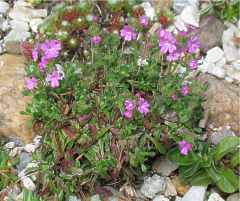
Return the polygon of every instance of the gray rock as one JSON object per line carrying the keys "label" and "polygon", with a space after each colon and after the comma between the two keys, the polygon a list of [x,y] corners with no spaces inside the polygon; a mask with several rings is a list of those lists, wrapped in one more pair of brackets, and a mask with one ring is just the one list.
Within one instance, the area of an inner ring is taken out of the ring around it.
{"label": "gray rock", "polygon": [[200,19],[200,44],[202,49],[206,52],[207,50],[217,46],[220,46],[222,43],[222,35],[225,27],[223,23],[217,18],[214,16],[207,16]]}
{"label": "gray rock", "polygon": [[180,14],[185,7],[188,6],[193,6],[198,8],[199,6],[199,0],[174,0],[173,3],[173,7],[174,11],[178,14]]}
{"label": "gray rock", "polygon": [[206,192],[206,187],[200,186],[192,186],[189,190],[184,196],[181,201],[204,201]]}
{"label": "gray rock", "polygon": [[226,201],[217,193],[215,192],[213,193],[209,196],[208,201]]}
{"label": "gray rock", "polygon": [[232,78],[234,80],[238,82],[240,82],[240,71],[232,67],[232,65],[226,65],[225,68],[227,76]]}
{"label": "gray rock", "polygon": [[164,195],[167,197],[172,197],[177,195],[177,192],[175,187],[172,182],[170,178],[166,178],[166,189]]}
{"label": "gray rock", "polygon": [[235,133],[228,128],[226,127],[224,127],[224,128],[218,131],[213,133],[212,135],[211,133],[210,139],[211,143],[215,144],[216,146],[223,138],[231,136],[235,136]]}
{"label": "gray rock", "polygon": [[6,14],[9,9],[9,7],[10,7],[8,3],[3,1],[0,1],[0,13],[5,14]]}
{"label": "gray rock", "polygon": [[159,174],[164,176],[168,176],[174,171],[178,168],[178,165],[175,163],[171,161],[165,157],[161,157],[161,158],[156,160],[153,164],[153,170],[154,170]]}
{"label": "gray rock", "polygon": [[144,179],[144,183],[141,187],[140,191],[145,197],[153,199],[158,193],[163,192],[165,191],[166,187],[166,182],[165,178],[155,174],[151,177],[148,177]]}
{"label": "gray rock", "polygon": [[156,196],[153,200],[154,201],[168,201],[170,200],[162,195],[160,195]]}
{"label": "gray rock", "polygon": [[231,195],[227,198],[227,200],[225,201],[239,201],[240,199],[240,193],[236,193]]}
{"label": "gray rock", "polygon": [[69,196],[68,201],[82,201],[79,199],[75,196]]}
{"label": "gray rock", "polygon": [[17,166],[17,171],[20,172],[32,161],[32,158],[30,154],[25,152],[21,152],[20,155],[20,161],[18,165]]}

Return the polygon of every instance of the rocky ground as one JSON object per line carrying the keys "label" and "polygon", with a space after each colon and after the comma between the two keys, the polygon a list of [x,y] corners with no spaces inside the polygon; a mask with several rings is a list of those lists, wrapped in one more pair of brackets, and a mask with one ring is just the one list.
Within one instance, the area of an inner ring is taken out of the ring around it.
{"label": "rocky ground", "polygon": [[[206,135],[213,144],[217,144],[224,136],[240,136],[240,90],[239,86],[240,82],[240,20],[236,23],[223,22],[214,16],[209,16],[199,19],[199,8],[206,5],[208,1],[203,2],[196,0],[156,0],[153,5],[157,9],[168,7],[172,5],[176,13],[176,24],[180,27],[182,22],[199,27],[202,48],[205,50],[206,55],[202,60],[200,64],[199,71],[203,74],[199,77],[203,82],[207,82],[209,86],[206,92],[206,101],[204,105],[205,111],[205,117],[200,123],[201,127],[206,128]],[[21,92],[24,86],[24,57],[16,54],[21,54],[21,42],[29,38],[37,32],[38,25],[41,24],[48,13],[46,8],[34,8],[28,3],[22,0],[14,1],[0,0],[0,55],[0,97],[0,135],[11,136],[13,140],[5,146],[10,150],[12,155],[20,154],[20,163],[18,167],[19,178],[24,177],[23,182],[27,187],[34,189],[35,185],[24,176],[24,170],[32,165],[31,153],[40,145],[40,138],[36,136],[32,142],[34,135],[28,124],[28,118],[19,114],[30,100],[23,96]],[[147,200],[160,201],[202,201],[206,200],[211,201],[237,201],[240,197],[239,193],[228,196],[222,195],[214,189],[196,186],[191,187],[182,183],[178,176],[174,176],[177,166],[164,157],[154,162],[152,175],[142,179],[142,183],[136,190],[132,189],[130,185],[123,186],[120,191],[107,187],[112,194],[109,200],[113,201],[120,200],[131,200],[126,198],[127,195],[137,195],[139,201]],[[20,200],[22,195],[19,189],[15,188],[16,197]],[[93,201],[97,201],[101,199],[96,195],[90,198]],[[77,201],[78,199],[70,196],[69,201]],[[19,141],[22,141],[29,144],[25,144]]]}

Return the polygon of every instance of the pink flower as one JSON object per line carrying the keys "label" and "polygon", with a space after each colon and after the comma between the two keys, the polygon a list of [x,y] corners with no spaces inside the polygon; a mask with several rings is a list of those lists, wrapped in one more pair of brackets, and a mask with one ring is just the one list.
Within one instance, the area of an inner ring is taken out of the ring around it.
{"label": "pink flower", "polygon": [[127,110],[124,112],[124,116],[128,119],[131,119],[133,115],[133,111],[131,110]]}
{"label": "pink flower", "polygon": [[102,40],[100,36],[96,35],[98,36],[95,36],[91,38],[91,42],[95,45],[98,45],[101,41]]}
{"label": "pink flower", "polygon": [[133,110],[135,108],[135,104],[134,101],[130,100],[125,100],[125,104],[123,105],[125,105],[125,109],[128,110]]}
{"label": "pink flower", "polygon": [[181,92],[183,96],[187,96],[189,93],[189,88],[188,84],[184,84],[182,87]]}
{"label": "pink flower", "polygon": [[59,87],[60,83],[60,80],[62,80],[62,76],[59,71],[56,70],[54,71],[50,74],[47,75],[46,81],[50,82],[50,86],[53,88]]}
{"label": "pink flower", "polygon": [[59,56],[61,48],[61,42],[57,40],[49,40],[45,41],[42,45],[41,43],[41,50],[43,51],[43,55],[44,59],[48,60],[57,58]]}
{"label": "pink flower", "polygon": [[171,97],[173,101],[176,101],[178,98],[176,94],[173,94]]}
{"label": "pink flower", "polygon": [[140,22],[143,27],[147,27],[149,22],[148,17],[144,15],[140,17]]}
{"label": "pink flower", "polygon": [[32,90],[36,88],[38,84],[38,81],[34,76],[30,78],[27,78],[26,83],[26,87],[28,90]]}
{"label": "pink flower", "polygon": [[200,41],[198,37],[197,36],[193,36],[195,37],[191,37],[188,41],[187,44],[188,52],[191,53],[196,53],[196,52],[200,47]]}
{"label": "pink flower", "polygon": [[189,143],[185,140],[183,140],[179,142],[179,146],[180,152],[182,155],[188,155],[188,152],[192,150],[192,144]]}
{"label": "pink flower", "polygon": [[120,35],[123,39],[124,38],[125,41],[128,41],[135,40],[137,36],[137,34],[133,28],[127,25],[126,24],[123,28],[123,29],[120,30]]}
{"label": "pink flower", "polygon": [[190,71],[191,70],[196,70],[198,66],[198,64],[197,60],[191,60],[189,64]]}
{"label": "pink flower", "polygon": [[143,114],[146,115],[148,113],[149,113],[150,108],[149,110],[150,104],[143,98],[139,98],[138,105],[138,111]]}

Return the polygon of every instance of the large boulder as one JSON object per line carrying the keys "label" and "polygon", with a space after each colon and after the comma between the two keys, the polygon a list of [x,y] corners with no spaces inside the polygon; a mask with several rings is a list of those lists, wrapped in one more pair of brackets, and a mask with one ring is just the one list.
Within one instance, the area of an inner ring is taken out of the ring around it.
{"label": "large boulder", "polygon": [[28,124],[29,117],[20,114],[21,111],[24,111],[26,104],[30,101],[30,97],[25,97],[22,95],[22,91],[24,88],[24,58],[21,56],[17,56],[7,54],[0,56],[0,112],[1,110],[0,117],[0,135],[4,135],[10,137],[17,137],[26,142],[31,140],[33,136],[33,133],[31,129],[27,124]]}
{"label": "large boulder", "polygon": [[205,112],[208,113],[208,125],[211,125],[217,128],[220,127],[229,127],[234,131],[236,135],[240,136],[240,90],[239,86],[231,84],[227,82],[222,80],[218,80],[218,79],[209,75],[203,74],[200,78],[203,82],[207,82],[208,84],[208,89],[206,92],[206,101],[204,104]]}

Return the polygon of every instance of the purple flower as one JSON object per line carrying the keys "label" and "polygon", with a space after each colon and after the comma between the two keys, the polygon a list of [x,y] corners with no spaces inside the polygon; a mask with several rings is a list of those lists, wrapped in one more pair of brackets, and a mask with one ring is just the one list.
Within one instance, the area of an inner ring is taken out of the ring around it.
{"label": "purple flower", "polygon": [[189,64],[190,71],[191,70],[196,70],[198,66],[198,64],[197,60],[191,60]]}
{"label": "purple flower", "polygon": [[177,49],[175,44],[169,41],[160,41],[159,43],[160,51],[164,53],[168,53],[166,52],[173,53]]}
{"label": "purple flower", "polygon": [[199,37],[195,36],[193,37],[192,37],[188,40],[187,44],[188,52],[191,53],[196,53],[196,52],[200,47],[200,42]]}
{"label": "purple flower", "polygon": [[32,90],[36,88],[38,84],[38,81],[34,76],[30,78],[27,78],[26,83],[26,87],[28,90]]}
{"label": "purple flower", "polygon": [[149,110],[150,104],[143,98],[139,98],[138,105],[138,111],[143,114],[146,115],[148,112],[149,114]]}
{"label": "purple flower", "polygon": [[180,54],[178,52],[174,52],[167,55],[167,61],[176,61],[180,58]]}
{"label": "purple flower", "polygon": [[62,80],[62,77],[59,71],[56,70],[54,71],[50,74],[47,75],[46,81],[50,82],[50,86],[53,88],[59,87],[60,83],[60,80]]}
{"label": "purple flower", "polygon": [[131,119],[133,115],[133,111],[131,110],[127,110],[124,112],[124,116],[128,119]]}
{"label": "purple flower", "polygon": [[183,140],[179,142],[179,146],[180,152],[182,155],[188,155],[188,152],[192,150],[192,144],[189,143],[185,140]]}
{"label": "purple flower", "polygon": [[137,34],[133,28],[127,25],[126,24],[123,28],[123,29],[120,30],[120,35],[123,39],[124,38],[125,41],[128,41],[135,40],[137,36]]}
{"label": "purple flower", "polygon": [[149,22],[148,17],[144,15],[140,17],[140,22],[143,27],[147,27]]}
{"label": "purple flower", "polygon": [[48,64],[48,60],[43,57],[42,56],[41,60],[38,65],[39,65],[39,69],[41,72],[45,72],[46,66]]}
{"label": "purple flower", "polygon": [[181,92],[183,96],[187,96],[189,93],[189,88],[188,84],[184,84],[182,87]]}
{"label": "purple flower", "polygon": [[172,33],[167,30],[163,29],[161,31],[160,29],[158,36],[159,34],[159,43],[160,51],[164,53],[168,53],[169,52],[170,54],[176,51],[177,47],[176,46],[176,39],[172,34]]}
{"label": "purple flower", "polygon": [[96,35],[98,36],[95,36],[91,38],[91,42],[95,45],[98,45],[101,41],[102,40],[100,36]]}
{"label": "purple flower", "polygon": [[49,60],[57,58],[59,56],[61,48],[61,42],[57,40],[49,40],[45,41],[42,45],[41,43],[41,50],[43,51],[43,55],[44,59]]}
{"label": "purple flower", "polygon": [[33,50],[32,53],[32,57],[34,61],[37,61],[38,60],[39,52],[40,48],[38,43]]}
{"label": "purple flower", "polygon": [[135,104],[134,101],[130,100],[125,100],[125,104],[124,102],[125,108],[127,110],[133,110],[135,108]]}

